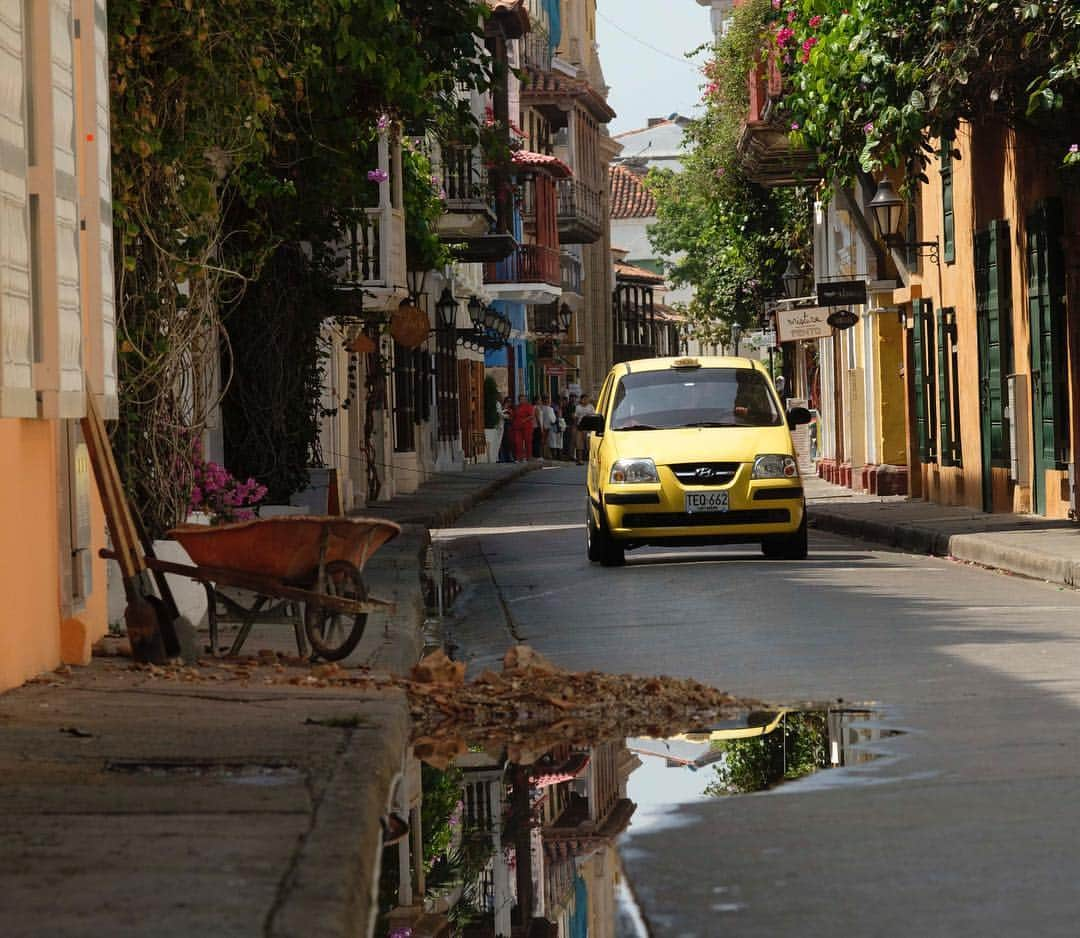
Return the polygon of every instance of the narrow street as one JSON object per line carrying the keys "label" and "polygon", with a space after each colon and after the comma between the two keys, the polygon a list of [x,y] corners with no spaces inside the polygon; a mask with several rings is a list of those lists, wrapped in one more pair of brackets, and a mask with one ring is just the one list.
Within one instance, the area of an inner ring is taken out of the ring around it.
{"label": "narrow street", "polygon": [[463,584],[448,636],[472,673],[500,658],[510,643],[526,642],[564,668],[692,677],[733,693],[784,704],[814,701],[873,705],[881,723],[904,733],[873,745],[880,759],[783,785],[769,793],[676,805],[666,817],[639,811],[622,843],[622,861],[651,933],[660,936],[775,935],[1073,935],[1080,906],[1073,875],[1078,857],[1074,803],[1080,767],[1072,726],[1080,699],[1080,646],[1073,632],[1080,600],[1068,590],[942,560],[870,548],[862,543],[812,532],[808,561],[764,561],[755,547],[634,551],[623,568],[607,569],[587,562],[584,550],[582,468],[556,467],[532,473],[436,536],[444,564]]}

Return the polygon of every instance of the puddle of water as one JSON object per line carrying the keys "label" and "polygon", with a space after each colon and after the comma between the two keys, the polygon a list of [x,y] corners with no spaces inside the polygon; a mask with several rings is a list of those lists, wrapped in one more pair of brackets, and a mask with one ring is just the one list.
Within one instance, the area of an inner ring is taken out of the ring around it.
{"label": "puddle of water", "polygon": [[[480,938],[517,935],[569,938],[599,930],[616,938],[644,938],[665,933],[662,922],[649,922],[621,868],[620,844],[628,855],[634,849],[626,834],[675,823],[680,805],[781,790],[815,774],[858,765],[879,757],[877,744],[899,732],[881,723],[874,710],[826,707],[819,709],[755,710],[680,732],[668,727],[659,733],[577,743],[569,732],[553,746],[547,733],[539,747],[520,737],[485,736],[444,768],[422,764],[414,755],[395,795],[395,810],[421,831],[423,859],[412,855],[411,837],[403,837],[385,851],[380,895],[383,911],[375,935],[405,938],[419,907],[455,926],[451,934]],[[736,895],[717,895],[714,910],[721,917],[736,915],[743,907]],[[528,764],[514,763],[509,755],[528,753]]]}

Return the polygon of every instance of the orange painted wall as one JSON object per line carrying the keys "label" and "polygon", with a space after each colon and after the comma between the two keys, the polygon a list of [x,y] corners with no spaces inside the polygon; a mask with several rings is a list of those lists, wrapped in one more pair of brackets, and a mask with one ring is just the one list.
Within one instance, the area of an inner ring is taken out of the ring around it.
{"label": "orange painted wall", "polygon": [[[0,428],[0,574],[0,691],[15,686],[35,675],[58,666],[64,660],[77,664],[88,661],[90,644],[106,631],[106,590],[104,561],[94,560],[93,592],[85,606],[65,628],[61,620],[57,462],[57,425],[56,421],[1,419]],[[104,523],[99,503],[93,504],[94,555],[104,542]],[[69,654],[62,655],[62,634]]]}

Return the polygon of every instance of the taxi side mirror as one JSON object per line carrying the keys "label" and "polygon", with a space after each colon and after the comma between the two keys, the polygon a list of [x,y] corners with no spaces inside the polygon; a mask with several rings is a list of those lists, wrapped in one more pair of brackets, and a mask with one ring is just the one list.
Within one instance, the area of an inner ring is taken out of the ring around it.
{"label": "taxi side mirror", "polygon": [[589,414],[581,417],[578,422],[579,429],[583,432],[592,432],[602,437],[604,430],[604,416],[601,414]]}
{"label": "taxi side mirror", "polygon": [[787,422],[790,429],[793,429],[798,426],[807,424],[811,422],[813,418],[811,413],[806,407],[797,406],[790,409],[787,415]]}

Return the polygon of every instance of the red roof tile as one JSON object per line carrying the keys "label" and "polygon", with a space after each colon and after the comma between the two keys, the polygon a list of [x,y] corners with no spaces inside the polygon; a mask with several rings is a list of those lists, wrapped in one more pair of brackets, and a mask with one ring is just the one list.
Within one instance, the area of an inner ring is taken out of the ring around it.
{"label": "red roof tile", "polygon": [[632,280],[646,283],[661,284],[665,282],[664,276],[653,273],[654,272],[627,263],[623,261],[616,260],[614,264],[616,279]]}
{"label": "red roof tile", "polygon": [[575,98],[592,113],[599,122],[607,123],[617,116],[604,97],[597,92],[588,82],[582,79],[575,79],[552,72],[543,72],[528,67],[526,81],[523,85],[521,93],[523,104],[541,104],[568,98]]}
{"label": "red roof tile", "polygon": [[573,174],[571,168],[564,162],[556,157],[524,150],[518,150],[513,153],[512,160],[513,164],[520,167],[544,170],[555,178],[570,178]]}
{"label": "red roof tile", "polygon": [[642,177],[617,165],[611,168],[610,177],[610,193],[611,215],[612,219],[654,217],[656,213],[656,202],[652,194],[646,189]]}

